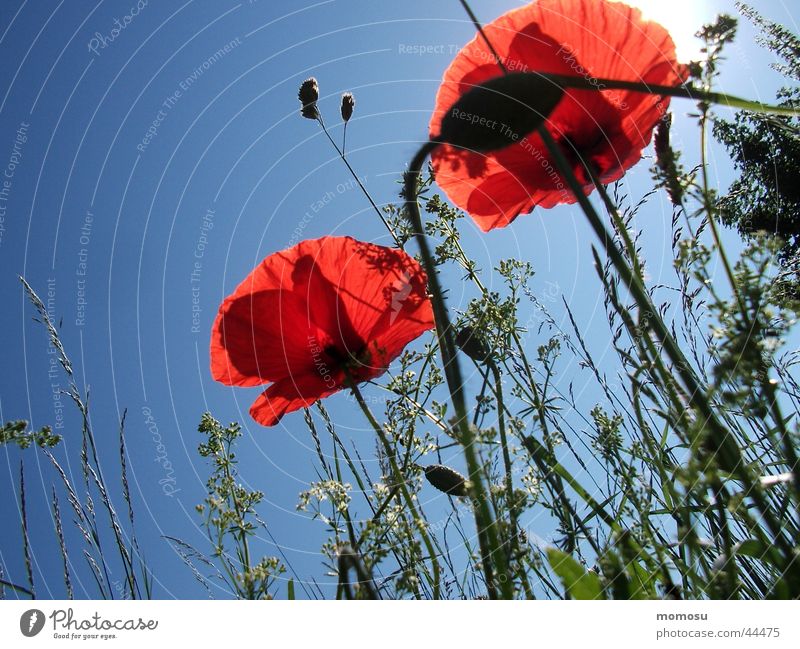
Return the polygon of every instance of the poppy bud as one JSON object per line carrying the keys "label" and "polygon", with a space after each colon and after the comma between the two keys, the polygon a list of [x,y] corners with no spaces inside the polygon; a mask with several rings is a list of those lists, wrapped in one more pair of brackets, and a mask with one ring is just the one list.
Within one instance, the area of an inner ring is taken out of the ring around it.
{"label": "poppy bud", "polygon": [[354,97],[351,92],[346,92],[342,95],[341,102],[341,112],[342,118],[345,123],[349,121],[352,116],[354,109],[355,102]]}
{"label": "poppy bud", "polygon": [[439,490],[451,496],[467,496],[467,481],[465,477],[453,469],[443,465],[428,465],[424,470],[426,478],[430,484]]}
{"label": "poppy bud", "polygon": [[478,336],[472,327],[466,326],[456,333],[455,340],[458,347],[468,356],[477,362],[482,363],[486,361],[490,356],[490,352],[488,348]]}
{"label": "poppy bud", "polygon": [[302,105],[301,114],[304,117],[310,119],[319,119],[319,114],[316,103],[319,98],[319,87],[316,79],[312,77],[303,82],[299,90],[298,97]]}
{"label": "poppy bud", "polygon": [[558,103],[563,95],[563,89],[535,73],[511,73],[490,79],[466,92],[445,114],[441,122],[440,140],[454,146],[485,153],[500,149],[519,141],[540,126]]}

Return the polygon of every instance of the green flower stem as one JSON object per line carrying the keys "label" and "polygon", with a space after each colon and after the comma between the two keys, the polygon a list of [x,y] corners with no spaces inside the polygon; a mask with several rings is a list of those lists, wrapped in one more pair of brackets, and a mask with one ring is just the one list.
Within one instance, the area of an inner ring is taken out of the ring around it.
{"label": "green flower stem", "polygon": [[460,0],[461,4],[471,21],[482,38],[492,54],[498,66],[500,67],[504,74],[509,73],[501,58],[492,43],[486,35],[480,22],[469,4],[466,0]]}
{"label": "green flower stem", "polygon": [[609,195],[599,177],[595,168],[590,164],[584,161],[584,167],[598,192],[614,224],[622,239],[629,258],[633,267],[633,272],[640,278],[644,277],[636,248],[628,230],[614,202]]}
{"label": "green flower stem", "polygon": [[514,590],[505,555],[500,549],[497,527],[489,505],[488,495],[483,482],[481,464],[478,457],[474,435],[469,425],[463,390],[463,382],[455,347],[452,330],[438,277],[436,266],[425,235],[417,199],[417,184],[425,159],[440,143],[434,140],[423,145],[413,159],[405,176],[405,194],[407,215],[410,219],[427,275],[436,325],[436,330],[446,378],[455,412],[457,433],[464,450],[471,486],[470,492],[475,511],[477,531],[482,561],[490,593],[494,586],[492,566],[496,564],[498,577],[497,582],[504,599],[514,598]]}
{"label": "green flower stem", "polygon": [[737,592],[738,576],[738,569],[733,547],[733,542],[728,519],[728,505],[729,497],[720,480],[717,476],[713,482],[713,490],[716,508],[719,520],[719,536],[721,537],[726,559],[723,570],[724,571],[725,591],[724,595],[728,599],[734,598]]}
{"label": "green flower stem", "polygon": [[683,98],[714,104],[718,104],[753,112],[789,116],[795,116],[800,115],[800,107],[776,106],[748,100],[724,93],[705,91],[688,85],[668,86],[602,78],[554,74],[536,72],[542,77],[552,81],[563,88],[574,88],[594,91],[612,89],[618,89],[650,94]]}
{"label": "green flower stem", "polygon": [[245,588],[244,594],[246,599],[255,599],[255,592],[251,574],[251,562],[247,531],[245,525],[245,512],[236,496],[236,484],[235,477],[232,473],[230,459],[232,457],[231,440],[225,440],[225,451],[224,482],[231,485],[230,499],[237,517],[236,525],[231,528],[232,533],[238,537],[239,545],[237,549],[238,559],[242,567],[242,582]]}
{"label": "green flower stem", "polygon": [[647,314],[649,327],[657,337],[678,371],[694,408],[711,431],[708,441],[713,445],[710,450],[719,456],[721,466],[742,482],[748,495],[752,498],[763,517],[775,540],[775,545],[770,546],[769,550],[774,559],[779,559],[774,548],[779,547],[785,560],[777,562],[796,574],[798,568],[792,565],[794,554],[793,549],[784,537],[780,523],[766,501],[763,490],[744,464],[739,450],[729,433],[719,422],[691,367],[658,313],[640,279],[631,269],[611,237],[593,206],[584,193],[581,183],[575,176],[563,153],[546,128],[540,127],[538,132],[551,154],[558,170],[569,186],[593,229],[604,246],[614,266],[636,301],[640,310]]}
{"label": "green flower stem", "polygon": [[[352,549],[356,552],[360,551],[360,547],[356,539],[351,517],[349,511],[349,507],[345,507],[342,516],[345,522],[348,536]],[[339,457],[336,443],[334,439],[333,449],[334,461],[334,466],[336,473],[336,479],[340,484],[344,484],[340,467]],[[357,477],[359,484],[360,482],[360,477]],[[361,486],[362,491],[364,491],[363,486]]]}
{"label": "green flower stem", "polygon": [[[512,464],[508,444],[505,423],[505,410],[502,386],[502,377],[499,369],[493,359],[488,359],[487,364],[493,373],[495,397],[497,401],[498,427],[501,444],[505,475],[505,486],[507,506],[509,511],[511,529],[509,533],[509,546],[511,559],[519,557],[519,527],[517,507],[514,493]],[[521,570],[519,574],[520,580],[527,599],[534,599],[533,594],[525,571]]]}
{"label": "green flower stem", "polygon": [[[495,397],[497,401],[498,419],[498,426],[502,450],[503,461],[505,472],[505,483],[506,495],[511,516],[512,523],[516,526],[516,519],[515,510],[513,503],[514,496],[513,491],[512,466],[508,445],[505,424],[504,402],[502,388],[502,380],[500,372],[495,363],[489,359],[488,364],[493,374]],[[516,527],[514,528],[514,537],[516,537]]]}
{"label": "green flower stem", "polygon": [[373,600],[377,600],[381,599],[378,594],[373,582],[372,577],[365,568],[357,551],[352,548],[346,546],[340,549],[339,560],[340,584],[344,576],[348,580],[345,583],[345,592],[348,593],[348,599],[354,599],[353,595],[350,591],[349,572],[350,568],[353,568],[358,578],[358,585],[365,591],[365,599]]}
{"label": "green flower stem", "polygon": [[[520,355],[531,388],[534,405],[538,412],[541,426],[546,440],[549,435],[544,403],[539,396],[538,389],[520,339],[516,331],[512,331],[512,335]],[[509,70],[486,34],[481,23],[470,6],[468,0],[459,0],[462,6],[479,34],[489,49],[503,74],[508,74]],[[570,551],[574,550],[574,533],[575,525],[569,520],[568,515],[572,508],[566,496],[560,476],[554,474],[554,478],[563,515],[560,517],[570,539]],[[484,294],[486,292],[476,275],[472,274]],[[583,527],[580,518],[575,518],[578,527]]]}
{"label": "green flower stem", "polygon": [[723,267],[740,310],[745,319],[749,321],[749,315],[735,279],[734,274],[721,240],[714,215],[715,209],[710,197],[710,188],[708,176],[706,146],[706,136],[708,112],[707,107],[703,106],[700,121],[700,142],[701,174],[703,186],[703,205],[714,241],[718,251]]}
{"label": "green flower stem", "polygon": [[411,496],[406,486],[405,480],[396,461],[394,450],[387,437],[383,428],[375,418],[364,399],[359,388],[345,369],[348,385],[366,418],[380,439],[390,465],[395,483],[399,487],[400,492],[429,555],[433,573],[433,599],[440,599],[440,568],[432,542],[425,528],[426,522],[419,514]]}
{"label": "green flower stem", "polygon": [[[524,369],[530,391],[526,390],[530,397],[533,406],[537,412],[540,425],[546,439],[549,435],[549,428],[546,417],[546,411],[531,367],[526,355],[522,342],[516,329],[512,329],[511,335]],[[573,551],[575,544],[574,538],[575,522],[569,518],[570,506],[565,494],[561,478],[555,475],[554,479],[558,488],[557,496],[560,502],[560,508],[558,514],[560,521],[570,540],[569,550]],[[453,237],[452,240],[459,257],[458,261],[485,299],[490,293],[470,266],[468,258],[458,238],[448,224],[444,225]],[[466,3],[462,3],[472,18],[474,16]],[[512,374],[512,378],[519,387],[525,388]]]}

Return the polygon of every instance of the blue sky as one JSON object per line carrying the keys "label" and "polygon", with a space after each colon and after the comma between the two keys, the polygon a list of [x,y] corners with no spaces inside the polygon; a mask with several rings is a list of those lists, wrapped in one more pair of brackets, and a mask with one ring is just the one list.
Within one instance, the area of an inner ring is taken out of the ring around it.
{"label": "blue sky", "polygon": [[[156,575],[158,597],[204,597],[203,592],[160,535],[174,535],[203,547],[194,505],[203,499],[207,467],[194,450],[201,439],[195,428],[203,411],[210,409],[219,420],[244,423],[240,468],[247,485],[267,493],[261,514],[299,576],[325,580],[319,554],[325,527],[294,510],[298,494],[314,478],[314,451],[300,413],[287,416],[280,426],[263,430],[246,413],[258,391],[226,389],[209,378],[207,352],[210,327],[219,303],[262,257],[304,238],[343,233],[389,246],[389,238],[315,123],[299,118],[296,91],[302,79],[314,75],[322,87],[320,105],[335,138],[341,135],[338,113],[339,94],[349,90],[356,95],[356,112],[347,132],[350,161],[378,203],[396,202],[399,177],[425,132],[438,82],[454,53],[474,35],[457,1],[216,1],[40,2],[4,0],[0,12],[0,165],[11,172],[0,210],[0,321],[2,373],[0,419],[29,419],[35,427],[63,422],[63,456],[78,483],[79,421],[64,397],[62,413],[53,395],[65,385],[63,376],[52,377],[46,338],[23,294],[17,276],[23,274],[44,299],[49,295],[80,384],[91,388],[92,418],[103,460],[115,466],[118,418],[127,407],[131,482],[144,552]],[[600,362],[609,351],[601,295],[591,266],[590,233],[577,210],[565,207],[520,218],[510,227],[483,235],[465,219],[465,246],[487,272],[502,256],[532,260],[537,272],[532,289],[564,321],[563,297],[568,301]],[[47,497],[56,478],[40,453],[25,452],[31,532],[40,596],[64,596],[58,579],[42,579],[41,572],[60,574]],[[782,79],[767,68],[771,57],[753,44],[754,31],[743,21],[736,45],[729,50],[720,89],[768,102]],[[6,575],[23,582],[22,551],[15,498],[19,451],[0,449],[0,513],[5,523],[0,541],[0,562]],[[683,52],[691,51],[691,34],[718,11],[734,12],[731,1],[700,2],[647,3],[672,28]],[[668,204],[655,200],[639,218],[652,281],[670,273]],[[351,402],[340,394],[327,402],[340,430],[369,452],[373,438]],[[677,102],[674,142],[692,156],[697,140],[688,102]],[[485,22],[522,3],[507,0],[475,0],[473,8]],[[782,2],[754,2],[763,14],[793,27],[797,11]],[[626,177],[626,188],[635,196],[648,189],[648,162],[643,162]],[[716,182],[724,189],[731,175],[727,159],[714,147],[711,158]],[[448,281],[454,305],[469,297],[456,275]],[[78,597],[93,595],[85,570],[79,569]],[[67,540],[77,550],[81,539],[70,532]],[[586,412],[597,401],[587,389]]]}

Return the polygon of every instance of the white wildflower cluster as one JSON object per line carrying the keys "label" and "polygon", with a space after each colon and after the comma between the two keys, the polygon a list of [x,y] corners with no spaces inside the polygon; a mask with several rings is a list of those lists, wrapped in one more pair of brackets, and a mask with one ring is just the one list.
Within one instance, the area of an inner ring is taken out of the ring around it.
{"label": "white wildflower cluster", "polygon": [[346,511],[351,498],[349,493],[352,489],[352,485],[331,480],[326,481],[312,482],[309,489],[300,493],[297,510],[306,511],[313,500],[318,504],[329,501],[339,513]]}
{"label": "white wildflower cluster", "polygon": [[540,493],[541,489],[540,481],[533,468],[529,467],[527,471],[523,475],[521,480],[524,487],[533,499],[537,498]]}
{"label": "white wildflower cluster", "polygon": [[372,485],[375,496],[379,499],[383,499],[388,495],[390,491],[388,486],[383,482],[377,482]]}

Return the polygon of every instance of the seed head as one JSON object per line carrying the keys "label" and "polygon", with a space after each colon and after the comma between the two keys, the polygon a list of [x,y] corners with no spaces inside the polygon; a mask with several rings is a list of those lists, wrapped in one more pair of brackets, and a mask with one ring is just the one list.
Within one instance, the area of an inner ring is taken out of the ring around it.
{"label": "seed head", "polygon": [[298,97],[302,105],[301,111],[301,115],[306,118],[315,120],[319,118],[319,112],[316,103],[319,98],[319,87],[316,79],[312,77],[305,80],[301,85],[298,93]]}
{"label": "seed head", "polygon": [[345,92],[341,98],[341,112],[342,118],[345,123],[349,121],[352,116],[354,109],[355,103],[354,96],[349,92]]}

